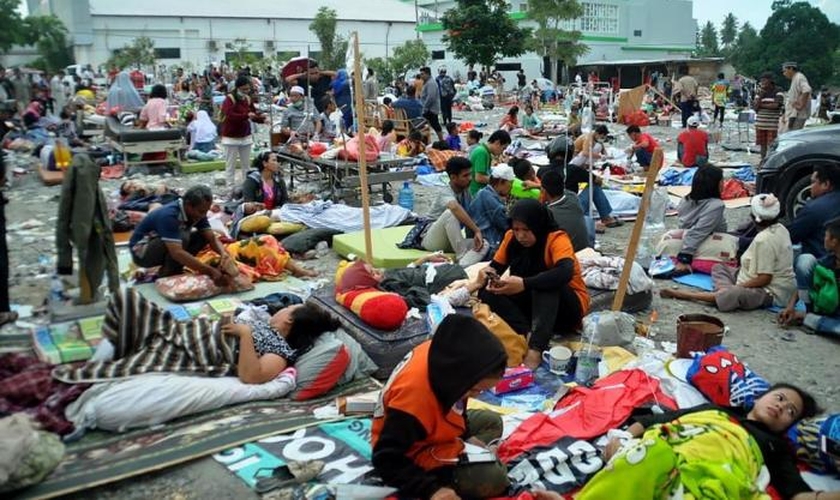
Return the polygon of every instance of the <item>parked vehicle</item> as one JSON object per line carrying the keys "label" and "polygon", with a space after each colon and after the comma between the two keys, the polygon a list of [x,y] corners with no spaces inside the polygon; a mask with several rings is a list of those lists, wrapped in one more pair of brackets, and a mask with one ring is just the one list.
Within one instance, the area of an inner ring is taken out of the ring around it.
{"label": "parked vehicle", "polygon": [[782,204],[783,215],[790,221],[810,197],[810,177],[815,167],[820,164],[829,164],[840,168],[840,125],[829,125],[788,132],[778,137],[771,145],[767,155],[759,166],[757,174],[757,193],[774,193]]}

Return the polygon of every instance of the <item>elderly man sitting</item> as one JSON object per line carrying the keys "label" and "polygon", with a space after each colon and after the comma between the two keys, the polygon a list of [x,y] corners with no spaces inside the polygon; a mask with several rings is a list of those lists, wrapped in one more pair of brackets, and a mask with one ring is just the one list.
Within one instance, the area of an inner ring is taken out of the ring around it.
{"label": "elderly man sitting", "polygon": [[320,120],[317,120],[318,112],[312,100],[305,98],[303,88],[299,86],[293,86],[290,90],[289,95],[290,103],[281,118],[281,132],[292,138],[300,136],[306,138],[316,135],[320,133],[321,125]]}

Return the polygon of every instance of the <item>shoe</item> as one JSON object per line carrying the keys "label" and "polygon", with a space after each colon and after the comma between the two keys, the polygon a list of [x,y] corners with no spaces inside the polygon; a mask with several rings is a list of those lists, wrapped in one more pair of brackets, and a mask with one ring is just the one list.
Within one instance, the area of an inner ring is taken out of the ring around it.
{"label": "shoe", "polygon": [[614,217],[608,220],[610,221],[604,223],[607,228],[613,228],[620,227],[625,225],[624,221],[621,220],[617,218]]}

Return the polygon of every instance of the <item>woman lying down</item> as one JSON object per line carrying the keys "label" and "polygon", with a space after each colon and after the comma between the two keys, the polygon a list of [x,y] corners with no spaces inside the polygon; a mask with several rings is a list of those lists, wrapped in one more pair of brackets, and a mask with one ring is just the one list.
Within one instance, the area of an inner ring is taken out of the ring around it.
{"label": "woman lying down", "polygon": [[186,322],[176,322],[172,315],[131,288],[126,288],[110,297],[102,327],[103,339],[92,360],[81,367],[63,365],[56,368],[53,373],[54,377],[68,383],[96,382],[153,372],[166,372],[210,376],[236,376],[245,384],[261,384],[272,380],[294,364],[300,355],[307,351],[321,334],[336,330],[340,324],[336,318],[307,304],[291,305],[281,309],[269,318],[252,315],[248,318],[241,314],[231,323],[229,317],[215,321],[202,317]]}
{"label": "woman lying down", "polygon": [[[777,384],[757,400],[750,411],[706,405],[645,417],[637,417],[628,430],[633,437],[622,444],[614,438],[607,446],[605,456],[610,462],[591,479],[575,499],[580,500],[605,499],[771,499],[765,491],[770,484],[783,499],[802,500],[840,500],[840,492],[813,492],[800,476],[790,444],[785,439],[785,432],[800,419],[814,416],[817,411],[815,400],[807,392],[788,384]],[[537,492],[537,500],[560,500],[561,496],[550,492]]]}

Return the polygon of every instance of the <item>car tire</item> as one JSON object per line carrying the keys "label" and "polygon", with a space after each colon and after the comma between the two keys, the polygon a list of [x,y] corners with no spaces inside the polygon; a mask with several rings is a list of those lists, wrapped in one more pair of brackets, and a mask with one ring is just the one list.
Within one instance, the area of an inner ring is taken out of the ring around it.
{"label": "car tire", "polygon": [[811,179],[809,174],[797,180],[788,190],[785,196],[785,217],[788,221],[792,221],[798,211],[810,198],[810,189]]}

